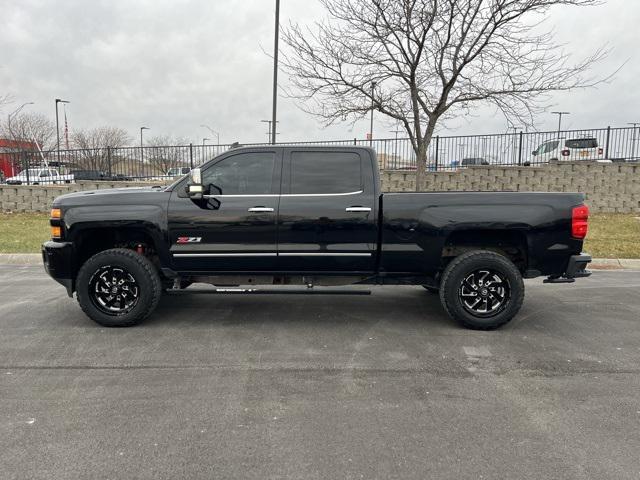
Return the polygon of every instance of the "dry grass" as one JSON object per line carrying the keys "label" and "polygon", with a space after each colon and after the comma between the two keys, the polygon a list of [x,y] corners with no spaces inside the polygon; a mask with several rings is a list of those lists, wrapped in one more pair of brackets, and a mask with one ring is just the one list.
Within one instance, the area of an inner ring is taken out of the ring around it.
{"label": "dry grass", "polygon": [[[632,215],[614,214],[595,214],[590,218],[589,231],[584,249],[596,258],[640,258],[640,217]],[[41,243],[49,239],[48,214],[32,213],[0,213],[0,253],[32,253],[39,252]]]}
{"label": "dry grass", "polygon": [[589,229],[584,248],[583,249],[595,258],[640,258],[640,216],[621,214],[593,214],[589,221]]}
{"label": "dry grass", "polygon": [[40,251],[40,247],[43,242],[49,239],[50,232],[47,214],[39,213],[0,213],[0,253],[36,253]]}

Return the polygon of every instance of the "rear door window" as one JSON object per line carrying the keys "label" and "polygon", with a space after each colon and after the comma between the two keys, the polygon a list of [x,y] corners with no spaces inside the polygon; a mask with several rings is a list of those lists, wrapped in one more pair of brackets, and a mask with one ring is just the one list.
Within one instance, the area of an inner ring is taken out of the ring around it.
{"label": "rear door window", "polygon": [[570,139],[566,140],[565,145],[567,148],[580,149],[597,148],[598,144],[597,139],[593,138],[584,138],[580,139]]}
{"label": "rear door window", "polygon": [[290,173],[291,183],[290,194],[330,194],[360,192],[362,188],[362,172],[360,155],[352,152],[333,152],[293,151],[291,155]]}

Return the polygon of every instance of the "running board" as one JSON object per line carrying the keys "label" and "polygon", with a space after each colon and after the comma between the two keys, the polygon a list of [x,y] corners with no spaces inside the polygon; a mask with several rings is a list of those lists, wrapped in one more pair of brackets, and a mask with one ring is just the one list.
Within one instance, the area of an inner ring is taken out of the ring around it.
{"label": "running board", "polygon": [[191,294],[242,294],[265,295],[272,295],[276,294],[287,295],[371,295],[371,290],[331,290],[327,289],[320,290],[316,290],[312,288],[300,289],[266,289],[244,288],[216,288],[214,289],[186,289],[166,290],[166,293],[174,295]]}

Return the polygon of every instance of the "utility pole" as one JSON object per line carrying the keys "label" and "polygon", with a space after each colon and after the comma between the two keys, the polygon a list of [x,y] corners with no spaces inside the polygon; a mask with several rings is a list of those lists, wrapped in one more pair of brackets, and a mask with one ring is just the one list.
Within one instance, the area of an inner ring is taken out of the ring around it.
{"label": "utility pole", "polygon": [[[273,121],[271,120],[261,120],[262,123],[267,123],[268,125],[268,132],[266,133],[268,138],[268,142],[266,143],[276,143],[272,140],[275,136],[280,134],[280,132],[275,132],[276,129],[273,126]],[[276,124],[280,122],[276,121]]]}
{"label": "utility pole", "polygon": [[374,106],[374,97],[376,82],[372,80],[371,85],[371,105],[370,126],[370,130],[369,134],[370,136],[369,140],[370,142],[370,146],[372,146],[373,138],[373,128]]}
{"label": "utility pole", "polygon": [[279,30],[279,18],[280,0],[276,0],[275,5],[275,20],[274,43],[274,54],[273,77],[273,86],[272,109],[272,119],[271,121],[273,128],[270,128],[270,139],[272,144],[276,143],[277,110],[277,84],[278,62],[278,52]]}
{"label": "utility pole", "polygon": [[267,123],[268,125],[268,131],[267,133],[268,143],[271,143],[272,141],[272,120],[261,120],[262,123]]}
{"label": "utility pole", "polygon": [[58,104],[61,103],[70,103],[70,101],[63,100],[56,97],[55,102],[55,110],[56,120],[57,146],[57,150],[58,168],[60,165],[60,142],[59,125],[58,108]]}
{"label": "utility pole", "polygon": [[561,111],[550,112],[553,114],[559,115],[558,116],[558,138],[560,138],[561,130],[561,123],[563,115],[569,115],[570,113],[571,112]]}
{"label": "utility pole", "polygon": [[639,124],[640,126],[640,122],[629,122],[628,125],[631,125],[633,129],[632,132],[632,148],[631,159],[635,159],[635,148],[637,139],[636,138],[636,129]]}

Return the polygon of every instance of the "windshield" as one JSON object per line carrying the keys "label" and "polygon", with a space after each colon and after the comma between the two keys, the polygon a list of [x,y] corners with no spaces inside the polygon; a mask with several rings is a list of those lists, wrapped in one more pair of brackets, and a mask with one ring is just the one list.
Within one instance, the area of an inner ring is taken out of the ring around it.
{"label": "windshield", "polygon": [[31,177],[39,176],[42,171],[43,170],[37,169],[28,169],[28,170],[21,171],[19,175],[23,176],[27,176],[27,175]]}

